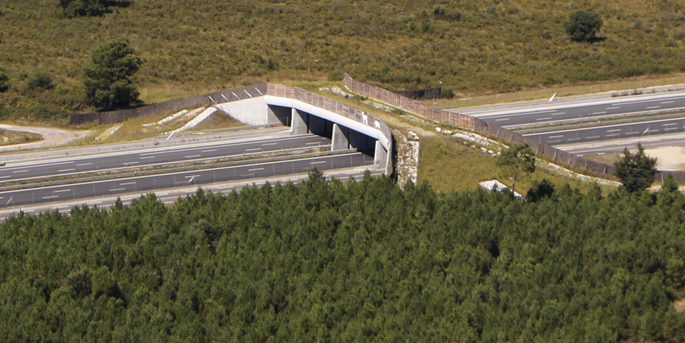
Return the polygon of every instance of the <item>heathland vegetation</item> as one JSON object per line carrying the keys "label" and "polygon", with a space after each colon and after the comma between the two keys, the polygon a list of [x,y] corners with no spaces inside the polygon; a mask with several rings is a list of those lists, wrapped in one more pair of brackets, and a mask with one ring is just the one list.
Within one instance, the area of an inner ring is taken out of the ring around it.
{"label": "heathland vegetation", "polygon": [[[9,90],[0,94],[5,113],[42,119],[87,109],[81,69],[95,46],[117,39],[127,40],[145,62],[134,80],[139,86],[153,91],[181,89],[186,94],[266,81],[340,78],[344,71],[360,79],[405,89],[441,86],[454,90],[457,95],[516,91],[522,89],[626,78],[643,75],[678,73],[685,67],[685,55],[681,53],[685,34],[682,27],[685,16],[682,2],[675,0],[639,2],[558,0],[554,1],[509,0],[496,2],[458,0],[425,2],[415,1],[308,1],[294,0],[209,2],[202,0],[175,1],[151,0],[125,2],[89,0],[58,1],[14,0],[0,3],[0,64],[8,76]],[[607,38],[590,43],[573,41],[566,31],[569,15],[577,10],[590,10],[601,16],[603,24],[598,36]],[[38,73],[47,73],[54,79],[55,87],[51,89],[30,89],[27,82]],[[81,11],[88,3],[96,9],[92,14]]]}
{"label": "heathland vegetation", "polygon": [[685,197],[672,186],[654,194],[614,190],[604,197],[596,186],[587,195],[568,187],[523,201],[506,193],[482,191],[435,193],[428,185],[399,187],[390,178],[367,178],[358,182],[325,181],[314,171],[305,184],[254,187],[223,196],[198,192],[168,208],[151,194],[127,206],[116,205],[111,211],[76,206],[68,216],[56,211],[37,216],[23,214],[5,221],[0,232],[0,335],[8,341],[95,342],[239,341],[244,342],[367,342],[371,341],[470,342],[682,342],[685,338],[685,314],[677,313],[671,301],[681,296],[685,286]]}

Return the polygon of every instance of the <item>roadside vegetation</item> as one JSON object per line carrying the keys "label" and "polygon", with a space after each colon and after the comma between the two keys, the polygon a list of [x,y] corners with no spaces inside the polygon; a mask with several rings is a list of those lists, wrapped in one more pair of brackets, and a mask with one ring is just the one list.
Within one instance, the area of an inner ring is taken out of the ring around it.
{"label": "roadside vegetation", "polygon": [[[431,3],[404,1],[383,2],[305,1],[235,1],[219,3],[194,0],[172,3],[160,0],[128,1],[5,1],[0,7],[0,63],[8,77],[8,90],[0,95],[3,117],[63,122],[65,116],[74,111],[92,110],[86,103],[81,70],[95,46],[118,39],[128,41],[144,62],[133,81],[141,88],[141,100],[151,102],[213,90],[267,81],[332,79],[339,80],[345,71],[357,78],[395,89],[410,89],[441,86],[454,92],[457,98],[486,94],[582,84],[652,75],[673,75],[685,68],[685,56],[681,53],[685,32],[682,28],[683,5],[675,0],[640,3],[513,0],[495,3],[458,0]],[[590,43],[574,42],[565,30],[570,14],[578,9],[598,13],[604,23],[598,35],[607,39]],[[53,89],[31,89],[27,83],[38,73],[48,74],[55,84]],[[75,13],[86,5],[95,7],[96,15]],[[150,89],[149,94],[162,94],[149,101],[143,89]]]}

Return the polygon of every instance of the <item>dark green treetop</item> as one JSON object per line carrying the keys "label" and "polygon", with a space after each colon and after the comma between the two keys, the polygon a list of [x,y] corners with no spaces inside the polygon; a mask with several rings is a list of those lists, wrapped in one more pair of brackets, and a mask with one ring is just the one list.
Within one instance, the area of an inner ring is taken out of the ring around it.
{"label": "dark green treetop", "polygon": [[565,26],[567,32],[574,41],[589,41],[593,40],[603,24],[603,22],[599,14],[589,11],[578,10],[570,14],[569,19]]}
{"label": "dark green treetop", "polygon": [[656,165],[657,159],[646,156],[644,152],[644,149],[640,143],[637,144],[638,152],[632,154],[626,147],[624,150],[624,156],[613,164],[616,166],[615,174],[621,181],[625,189],[631,193],[644,190],[652,184],[656,171]]}
{"label": "dark green treetop", "polygon": [[107,12],[108,0],[60,0],[58,6],[62,8],[64,12],[65,16],[72,18],[82,16],[80,17],[89,16],[99,16]]}
{"label": "dark green treetop", "polygon": [[528,143],[520,143],[513,145],[507,149],[502,149],[499,156],[497,158],[497,165],[501,167],[504,173],[508,175],[513,175],[513,180],[512,191],[515,191],[516,180],[519,172],[531,173],[535,171],[535,154]]}
{"label": "dark green treetop", "polygon": [[96,47],[92,50],[91,57],[81,69],[85,78],[84,83],[86,90],[86,101],[90,104],[102,109],[108,110],[117,107],[124,107],[136,102],[139,95],[136,84],[130,79],[138,70],[143,61],[138,57],[134,56],[134,49],[124,40],[114,40]]}

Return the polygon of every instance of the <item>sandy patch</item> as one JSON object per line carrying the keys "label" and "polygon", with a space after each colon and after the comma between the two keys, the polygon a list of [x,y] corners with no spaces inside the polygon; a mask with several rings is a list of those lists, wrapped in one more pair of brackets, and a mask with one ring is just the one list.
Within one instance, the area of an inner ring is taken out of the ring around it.
{"label": "sandy patch", "polygon": [[91,131],[76,131],[47,127],[36,127],[16,125],[10,125],[0,124],[0,129],[15,131],[27,132],[37,134],[42,136],[44,140],[36,142],[4,146],[0,147],[0,152],[45,148],[67,144],[83,138],[91,134]]}
{"label": "sandy patch", "polygon": [[675,146],[666,146],[650,149],[645,149],[646,155],[657,158],[657,164],[656,166],[658,170],[685,170],[685,147]]}

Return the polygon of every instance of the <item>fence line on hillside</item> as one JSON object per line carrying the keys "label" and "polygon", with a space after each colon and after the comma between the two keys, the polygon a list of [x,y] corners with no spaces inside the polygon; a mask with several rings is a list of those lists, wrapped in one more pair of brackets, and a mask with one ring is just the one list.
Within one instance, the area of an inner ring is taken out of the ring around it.
{"label": "fence line on hillside", "polygon": [[[487,123],[480,119],[463,114],[453,113],[435,108],[417,101],[369,84],[354,79],[345,73],[344,80],[345,84],[350,91],[385,103],[408,112],[417,114],[437,123],[444,124],[476,132],[484,136],[510,144],[523,143],[528,143],[536,155],[557,164],[574,167],[586,171],[604,176],[614,175],[616,166],[589,160],[556,148],[548,144],[539,142],[534,139],[506,129],[494,123]],[[659,171],[655,176],[655,181],[660,182],[665,178],[666,174],[671,173],[676,181],[680,183],[685,183],[685,171]]]}

